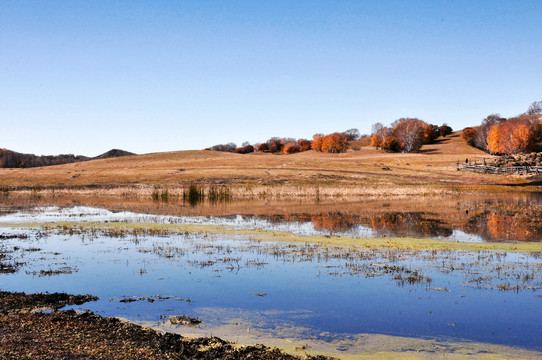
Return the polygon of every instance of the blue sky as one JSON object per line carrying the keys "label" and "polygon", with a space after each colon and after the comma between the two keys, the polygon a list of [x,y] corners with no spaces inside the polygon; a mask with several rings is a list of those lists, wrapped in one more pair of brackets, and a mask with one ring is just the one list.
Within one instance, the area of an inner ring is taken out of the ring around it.
{"label": "blue sky", "polygon": [[355,128],[369,134],[373,122],[388,124],[401,117],[416,117],[435,124],[449,123],[455,130],[478,124],[490,113],[512,116],[525,111],[531,102],[542,99],[542,1],[317,1],[204,1],[50,1],[2,0],[0,9],[0,147],[37,154],[69,153],[97,155],[114,147],[140,153],[204,148],[221,142],[261,142],[272,136],[311,138],[314,133],[327,133]]}

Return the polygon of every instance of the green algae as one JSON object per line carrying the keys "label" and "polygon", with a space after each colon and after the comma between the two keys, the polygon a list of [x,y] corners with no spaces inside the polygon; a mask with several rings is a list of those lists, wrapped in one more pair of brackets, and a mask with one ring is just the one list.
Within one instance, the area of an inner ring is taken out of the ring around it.
{"label": "green algae", "polygon": [[56,222],[54,223],[22,223],[2,224],[0,227],[11,228],[28,228],[61,229],[68,231],[88,231],[102,229],[108,229],[123,232],[143,231],[149,234],[161,232],[177,232],[211,234],[219,234],[248,237],[252,240],[272,242],[305,243],[309,244],[328,245],[358,248],[390,248],[414,250],[446,250],[485,251],[489,250],[511,252],[542,252],[542,242],[487,243],[466,242],[431,239],[389,237],[383,238],[359,238],[344,236],[310,235],[299,235],[286,232],[257,229],[240,229],[223,225],[182,224],[131,223],[121,222]]}

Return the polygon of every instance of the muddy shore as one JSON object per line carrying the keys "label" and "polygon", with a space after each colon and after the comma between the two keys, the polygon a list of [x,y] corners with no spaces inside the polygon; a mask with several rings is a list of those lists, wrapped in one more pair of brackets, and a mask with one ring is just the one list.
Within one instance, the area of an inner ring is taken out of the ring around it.
{"label": "muddy shore", "polygon": [[[329,359],[322,356],[308,356],[301,357],[289,355],[262,345],[252,346],[242,346],[214,337],[189,339],[177,334],[164,333],[113,318],[99,316],[89,312],[77,313],[72,310],[57,310],[66,305],[80,304],[97,299],[90,295],[70,295],[61,293],[45,294],[30,294],[6,292],[0,291],[0,359]],[[48,311],[34,311],[38,309]]]}

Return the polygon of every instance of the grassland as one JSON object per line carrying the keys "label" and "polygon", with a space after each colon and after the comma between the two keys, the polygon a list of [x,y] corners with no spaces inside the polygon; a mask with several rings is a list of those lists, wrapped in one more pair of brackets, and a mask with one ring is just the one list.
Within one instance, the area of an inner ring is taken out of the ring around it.
{"label": "grassland", "polygon": [[541,191],[541,187],[535,178],[460,172],[456,170],[457,161],[490,159],[491,155],[466,145],[456,133],[434,144],[424,146],[418,154],[393,154],[377,150],[369,146],[368,139],[359,140],[355,146],[359,151],[351,150],[343,154],[330,154],[311,151],[290,155],[279,155],[256,153],[246,155],[208,151],[184,151],[148,154],[46,167],[25,169],[0,169],[0,188],[11,194],[15,191],[67,194],[137,197],[149,198],[154,193],[166,193],[170,196],[179,196],[189,185],[194,184],[206,189],[213,187],[227,189],[229,195],[236,198],[301,198],[305,197],[332,198],[356,198],[389,196],[404,197],[415,195],[427,196],[502,191]]}

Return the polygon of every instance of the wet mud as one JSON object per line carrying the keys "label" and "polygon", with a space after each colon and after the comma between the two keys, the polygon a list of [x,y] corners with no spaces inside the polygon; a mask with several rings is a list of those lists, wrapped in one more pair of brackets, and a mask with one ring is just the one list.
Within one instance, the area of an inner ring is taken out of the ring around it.
{"label": "wet mud", "polygon": [[47,294],[32,294],[0,292],[0,359],[31,359],[35,360],[48,359],[278,359],[328,359],[322,356],[307,356],[301,357],[289,355],[262,345],[241,347],[233,343],[214,337],[189,339],[177,334],[160,332],[114,318],[99,316],[89,312],[79,313],[72,310],[45,312],[28,312],[29,309],[43,308],[58,309],[66,305],[79,304],[96,299],[89,295],[70,295],[61,293]]}

